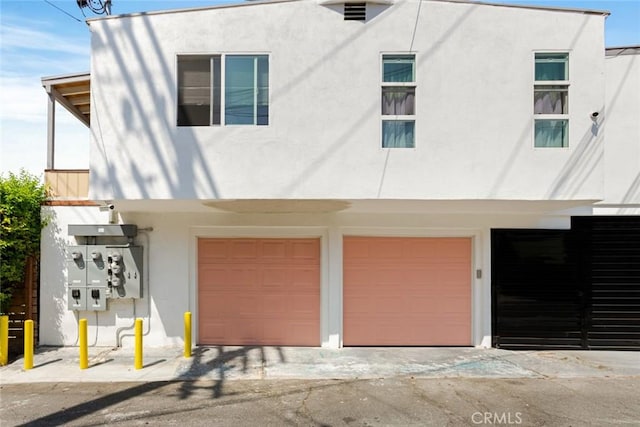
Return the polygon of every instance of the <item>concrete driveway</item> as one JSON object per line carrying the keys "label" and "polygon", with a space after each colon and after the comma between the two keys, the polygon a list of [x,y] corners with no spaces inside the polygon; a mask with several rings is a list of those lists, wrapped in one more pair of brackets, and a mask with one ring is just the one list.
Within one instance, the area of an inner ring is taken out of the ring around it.
{"label": "concrete driveway", "polygon": [[405,347],[328,349],[301,347],[264,347],[258,346],[220,347],[199,347],[193,350],[192,357],[186,360],[182,355],[182,349],[177,347],[144,349],[144,369],[134,370],[133,348],[93,347],[89,349],[89,369],[79,370],[79,350],[73,347],[40,347],[34,357],[34,369],[23,371],[23,360],[17,360],[8,366],[0,368],[3,383],[38,382],[78,382],[259,379],[364,379],[403,376],[412,376],[418,378],[548,378],[640,376],[640,352],[588,351],[515,351],[463,347],[455,348],[427,348]]}

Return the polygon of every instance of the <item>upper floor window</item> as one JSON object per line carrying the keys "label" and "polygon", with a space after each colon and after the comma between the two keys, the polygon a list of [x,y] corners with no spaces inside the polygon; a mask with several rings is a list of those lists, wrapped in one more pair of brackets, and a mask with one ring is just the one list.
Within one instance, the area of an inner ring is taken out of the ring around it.
{"label": "upper floor window", "polygon": [[185,55],[178,57],[178,106],[177,122],[178,126],[206,126],[223,124],[227,125],[268,125],[269,117],[269,66],[268,55]]}
{"label": "upper floor window", "polygon": [[416,90],[415,67],[415,54],[384,54],[382,58],[382,79],[381,102],[382,124],[382,148],[415,148],[415,96]]}
{"label": "upper floor window", "polygon": [[569,117],[568,104],[569,82],[569,53],[535,53],[534,113],[534,147],[568,147],[568,129]]}

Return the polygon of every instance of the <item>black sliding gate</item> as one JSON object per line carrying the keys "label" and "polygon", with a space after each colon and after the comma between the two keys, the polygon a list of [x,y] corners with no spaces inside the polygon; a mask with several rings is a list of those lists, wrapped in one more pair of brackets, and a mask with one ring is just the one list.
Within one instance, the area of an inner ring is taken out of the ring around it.
{"label": "black sliding gate", "polygon": [[492,317],[493,345],[498,348],[515,349],[597,349],[640,350],[640,217],[573,217],[571,230],[509,229],[492,229]]}

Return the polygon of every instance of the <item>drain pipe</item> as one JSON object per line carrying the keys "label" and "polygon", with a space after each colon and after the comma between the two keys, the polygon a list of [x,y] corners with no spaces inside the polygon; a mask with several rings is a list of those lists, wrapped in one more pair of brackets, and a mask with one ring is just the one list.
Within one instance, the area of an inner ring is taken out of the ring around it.
{"label": "drain pipe", "polygon": [[146,292],[145,294],[147,298],[147,321],[145,322],[147,325],[147,330],[143,333],[143,337],[149,335],[151,330],[151,303],[150,280],[150,270],[149,266],[150,252],[150,235],[149,233],[153,231],[153,227],[148,227],[143,229],[139,229],[146,238],[146,246],[147,250],[144,252],[145,262],[145,272]]}
{"label": "drain pipe", "polygon": [[[145,228],[139,228],[137,232],[142,232],[141,234],[146,236],[146,241],[144,246],[144,281],[146,284],[146,290],[143,297],[147,298],[147,321],[145,322],[147,325],[147,331],[143,333],[144,336],[149,335],[151,328],[151,302],[150,287],[149,270],[150,272],[149,263],[150,237],[148,233],[153,231],[153,227],[149,227]],[[135,334],[130,333],[126,334],[121,334],[125,331],[134,329],[135,327],[137,315],[136,304],[136,300],[132,299],[133,320],[132,325],[118,328],[116,332],[116,344],[118,348],[122,348],[122,341],[124,337],[135,337]]]}
{"label": "drain pipe", "polygon": [[124,336],[133,336],[132,334],[120,335],[123,331],[130,330],[134,329],[135,325],[136,315],[136,308],[135,299],[132,299],[133,313],[133,321],[131,325],[118,328],[116,331],[116,347],[121,349],[122,345],[122,340]]}

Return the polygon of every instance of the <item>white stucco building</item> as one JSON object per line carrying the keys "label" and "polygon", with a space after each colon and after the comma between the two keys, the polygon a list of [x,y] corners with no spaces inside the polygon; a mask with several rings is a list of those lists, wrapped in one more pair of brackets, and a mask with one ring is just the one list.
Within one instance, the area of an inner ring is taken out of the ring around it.
{"label": "white stucco building", "polygon": [[[145,345],[162,346],[182,343],[183,312],[194,312],[194,340],[197,344],[346,346],[409,345],[495,346],[502,319],[495,313],[502,296],[494,270],[503,259],[491,241],[494,230],[571,230],[572,216],[625,215],[637,220],[640,213],[640,48],[608,49],[604,45],[605,12],[434,0],[378,0],[362,3],[305,0],[257,2],[91,19],[92,58],[90,74],[42,79],[53,103],[62,102],[91,127],[90,168],[87,172],[55,170],[51,140],[48,179],[58,185],[58,196],[45,209],[53,218],[42,237],[40,344],[75,345],[78,318],[88,318],[91,344],[132,346],[132,321],[138,316],[145,320]],[[132,267],[124,261],[125,276],[120,277],[111,255],[128,243],[144,248],[134,267],[141,275],[137,298],[115,297]],[[109,237],[109,223],[137,225],[136,236]],[[74,283],[75,267],[103,276]],[[92,272],[96,246],[106,262]],[[86,266],[71,255],[85,246]],[[71,225],[96,225],[94,229],[67,228]]]}

